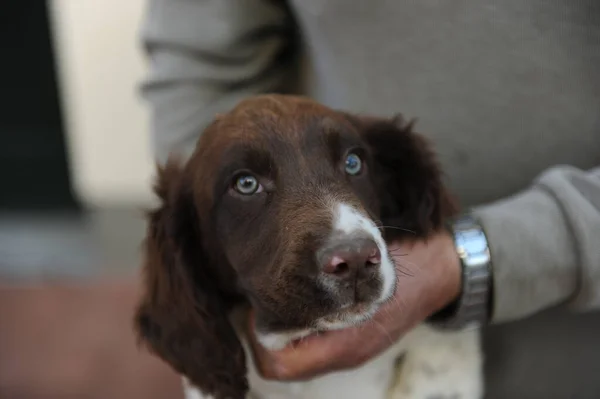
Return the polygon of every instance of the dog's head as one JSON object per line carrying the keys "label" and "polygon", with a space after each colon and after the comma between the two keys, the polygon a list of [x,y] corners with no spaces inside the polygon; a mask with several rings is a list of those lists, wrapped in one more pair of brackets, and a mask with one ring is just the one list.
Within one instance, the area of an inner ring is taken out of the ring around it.
{"label": "dog's head", "polygon": [[422,238],[438,228],[455,209],[443,186],[439,168],[425,140],[411,131],[411,126],[400,118],[384,119],[355,116],[332,110],[305,98],[270,95],[245,100],[229,113],[218,117],[204,132],[193,155],[182,167],[173,161],[160,170],[157,192],[163,205],[150,215],[145,253],[146,293],[138,310],[136,325],[141,337],[155,352],[204,391],[216,397],[242,398],[247,389],[244,349],[228,320],[229,309],[241,300],[247,300],[255,311],[257,336],[266,347],[278,348],[313,331],[342,328],[367,320],[395,291],[396,272],[385,241],[406,234]]}

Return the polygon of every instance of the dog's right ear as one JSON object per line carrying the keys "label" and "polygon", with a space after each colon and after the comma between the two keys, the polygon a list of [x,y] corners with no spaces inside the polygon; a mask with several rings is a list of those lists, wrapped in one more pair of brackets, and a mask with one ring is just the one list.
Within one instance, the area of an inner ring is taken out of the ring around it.
{"label": "dog's right ear", "polygon": [[176,162],[171,161],[163,168],[159,168],[159,176],[155,191],[162,201],[161,206],[150,213],[144,250],[144,295],[138,307],[134,322],[139,340],[148,346],[150,350],[169,364],[204,393],[218,399],[230,398],[239,399],[245,398],[248,389],[244,351],[236,334],[228,319],[228,311],[220,294],[217,281],[208,264],[204,252],[198,217],[194,204],[191,181],[186,181],[185,175]]}
{"label": "dog's right ear", "polygon": [[[424,238],[444,228],[445,221],[456,214],[458,210],[457,203],[443,182],[443,174],[436,155],[431,144],[424,136],[413,131],[413,121],[407,122],[400,114],[392,118],[385,118],[343,113],[347,120],[357,129],[371,149],[374,160],[373,171],[376,176],[381,206],[380,218],[383,224],[402,229],[385,229],[386,236],[390,239],[408,237]],[[412,233],[412,236],[407,235],[407,231]]]}

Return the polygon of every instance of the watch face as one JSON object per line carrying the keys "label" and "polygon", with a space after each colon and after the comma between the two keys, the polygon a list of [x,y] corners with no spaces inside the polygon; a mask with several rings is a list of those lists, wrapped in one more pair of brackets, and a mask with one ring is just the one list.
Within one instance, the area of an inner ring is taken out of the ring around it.
{"label": "watch face", "polygon": [[469,230],[456,232],[455,237],[456,245],[460,256],[469,266],[482,264],[489,261],[489,254],[486,237],[482,230],[471,229]]}
{"label": "watch face", "polygon": [[477,222],[471,217],[464,217],[456,222],[454,230],[454,238],[458,253],[466,267],[483,265],[490,261],[490,255],[487,240],[485,234],[481,228],[479,228]]}

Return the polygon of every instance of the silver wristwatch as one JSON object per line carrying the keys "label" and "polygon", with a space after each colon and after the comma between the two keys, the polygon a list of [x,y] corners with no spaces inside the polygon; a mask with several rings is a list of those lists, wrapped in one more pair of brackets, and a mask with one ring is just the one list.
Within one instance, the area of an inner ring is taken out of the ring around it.
{"label": "silver wristwatch", "polygon": [[445,329],[451,329],[455,330],[471,327],[475,328],[486,324],[490,316],[492,292],[492,272],[491,257],[487,239],[484,231],[473,215],[464,215],[448,223],[448,227],[454,238],[455,245],[460,258],[462,270],[462,290],[457,300],[447,308],[435,315],[430,320],[434,326]]}

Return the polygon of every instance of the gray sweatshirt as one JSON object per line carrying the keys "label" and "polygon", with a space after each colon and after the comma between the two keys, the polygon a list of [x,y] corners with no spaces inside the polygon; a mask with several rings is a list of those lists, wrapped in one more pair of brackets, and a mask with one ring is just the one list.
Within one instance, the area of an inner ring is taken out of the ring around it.
{"label": "gray sweatshirt", "polygon": [[460,0],[456,1],[428,0],[293,0],[289,2],[260,0],[149,0],[142,37],[151,61],[151,73],[142,90],[152,109],[153,144],[156,155],[163,161],[170,151],[190,151],[206,125],[216,113],[229,109],[244,97],[257,93],[291,91],[310,96],[332,107],[385,116],[399,112],[418,119],[418,129],[431,137],[441,158],[450,186],[465,206],[474,208],[488,234],[493,260],[495,291],[494,323],[520,319],[557,304],[581,311],[600,307],[600,69],[600,2],[593,0]]}

